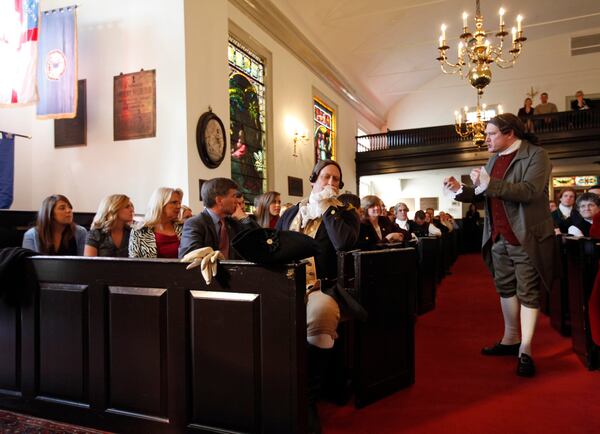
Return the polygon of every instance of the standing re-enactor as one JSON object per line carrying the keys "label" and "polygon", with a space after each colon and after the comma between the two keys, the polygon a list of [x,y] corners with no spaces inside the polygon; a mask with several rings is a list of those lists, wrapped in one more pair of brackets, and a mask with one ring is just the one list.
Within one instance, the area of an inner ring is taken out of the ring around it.
{"label": "standing re-enactor", "polygon": [[309,432],[320,432],[315,403],[319,393],[323,375],[337,334],[336,330],[340,319],[340,302],[343,307],[348,300],[344,298],[343,290],[337,291],[330,284],[337,276],[337,250],[350,250],[357,243],[360,225],[358,215],[354,209],[345,207],[337,199],[339,188],[343,187],[341,167],[334,160],[321,160],[315,165],[309,179],[312,185],[310,197],[304,199],[298,204],[288,209],[277,222],[276,229],[298,231],[311,237],[319,244],[320,253],[309,261],[306,268],[307,290],[307,331],[308,353],[309,399]]}
{"label": "standing re-enactor", "polygon": [[517,375],[531,378],[535,373],[531,345],[540,305],[540,292],[544,286],[548,291],[552,282],[554,242],[553,222],[548,209],[548,183],[551,170],[551,163],[545,150],[535,145],[537,138],[531,134],[524,132],[524,125],[515,115],[508,113],[491,118],[486,128],[486,142],[489,152],[494,154],[484,167],[473,169],[471,176],[474,187],[462,185],[453,177],[444,180],[445,187],[456,194],[456,199],[465,202],[485,200],[486,210],[482,245],[484,258],[493,275],[504,318],[504,334],[500,342],[490,347],[482,348],[482,354],[489,356],[511,355],[518,356]]}

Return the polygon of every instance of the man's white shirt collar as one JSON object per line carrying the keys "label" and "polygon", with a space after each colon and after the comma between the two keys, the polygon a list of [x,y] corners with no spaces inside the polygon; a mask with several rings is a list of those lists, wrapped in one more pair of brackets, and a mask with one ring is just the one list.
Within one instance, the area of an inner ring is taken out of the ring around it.
{"label": "man's white shirt collar", "polygon": [[510,154],[517,151],[519,149],[522,142],[520,139],[518,139],[506,149],[498,153],[499,156],[509,155]]}

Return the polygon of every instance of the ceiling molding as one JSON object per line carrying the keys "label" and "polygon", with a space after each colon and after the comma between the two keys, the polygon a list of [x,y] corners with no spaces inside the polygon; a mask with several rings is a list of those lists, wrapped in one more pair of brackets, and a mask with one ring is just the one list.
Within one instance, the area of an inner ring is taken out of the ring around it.
{"label": "ceiling molding", "polygon": [[228,0],[233,5],[278,41],[313,72],[328,84],[347,102],[364,117],[380,129],[385,123],[385,117],[366,96],[357,91],[346,78],[290,20],[269,0]]}

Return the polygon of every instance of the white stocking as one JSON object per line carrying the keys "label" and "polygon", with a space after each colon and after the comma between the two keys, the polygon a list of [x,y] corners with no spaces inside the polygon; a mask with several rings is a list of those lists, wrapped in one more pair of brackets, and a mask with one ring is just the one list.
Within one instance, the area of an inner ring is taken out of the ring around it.
{"label": "white stocking", "polygon": [[308,343],[315,346],[320,348],[325,349],[333,348],[334,344],[334,339],[328,334],[320,334],[313,336],[308,336],[307,339]]}
{"label": "white stocking", "polygon": [[524,353],[530,356],[532,355],[531,344],[539,312],[539,308],[529,308],[525,306],[521,306],[521,311],[520,315],[521,321],[521,333],[522,337],[521,344],[519,351],[519,354]]}
{"label": "white stocking", "polygon": [[500,298],[502,311],[504,319],[504,335],[501,341],[501,344],[508,345],[519,343],[519,314],[520,304],[516,295],[509,298]]}

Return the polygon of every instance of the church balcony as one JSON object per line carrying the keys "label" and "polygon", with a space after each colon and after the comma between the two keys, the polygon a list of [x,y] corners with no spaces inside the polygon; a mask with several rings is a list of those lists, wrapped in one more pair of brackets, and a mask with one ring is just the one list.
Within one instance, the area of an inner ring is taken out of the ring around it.
{"label": "church balcony", "polygon": [[[485,146],[480,148],[473,144],[471,140],[465,141],[456,134],[454,124],[433,127],[391,131],[357,137],[356,160],[357,177],[372,175],[434,169],[483,165],[490,158]],[[572,111],[533,116],[534,132],[540,140],[540,145],[547,150],[551,160],[571,158],[600,156],[600,109],[577,112]]]}

